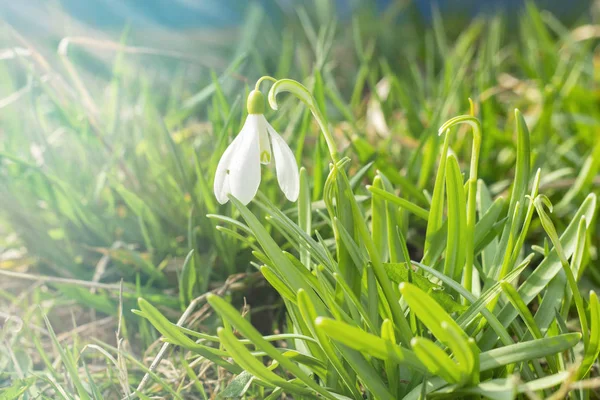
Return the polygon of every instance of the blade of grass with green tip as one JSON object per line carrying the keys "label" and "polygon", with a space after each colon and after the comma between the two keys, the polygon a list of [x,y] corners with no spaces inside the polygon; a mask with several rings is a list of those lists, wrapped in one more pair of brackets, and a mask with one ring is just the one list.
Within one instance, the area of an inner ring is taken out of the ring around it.
{"label": "blade of grass with green tip", "polygon": [[[528,198],[526,197],[529,203],[527,209],[524,219],[523,225],[513,247],[512,254],[507,251],[504,262],[500,270],[500,276],[503,277],[514,265],[516,263],[528,233],[533,214],[535,209],[533,201],[538,194],[541,178],[541,169],[538,169],[534,178],[532,185],[531,192]],[[517,201],[517,205],[522,204]],[[510,251],[510,248],[506,249]],[[510,259],[508,257],[510,253]]]}
{"label": "blade of grass with green tip", "polygon": [[[512,344],[513,342],[511,336],[495,315],[485,308],[487,302],[483,296],[479,300],[471,293],[467,291],[459,284],[446,276],[442,273],[432,268],[416,262],[412,261],[413,265],[426,271],[439,279],[458,293],[464,298],[471,302],[472,306],[465,312],[461,316],[471,315],[469,318],[475,318],[476,314],[481,312],[492,328],[492,330],[500,339],[504,344]],[[523,270],[530,260],[522,266]],[[495,295],[488,297],[488,300],[496,296]],[[500,289],[498,284],[498,294]],[[468,325],[463,322],[464,326]],[[468,321],[470,319],[464,319]]]}
{"label": "blade of grass with green tip", "polygon": [[284,253],[286,256],[292,263],[296,268],[306,279],[315,290],[319,290],[318,282],[315,276],[307,270],[305,266],[295,257],[291,253],[285,252]]}
{"label": "blade of grass with green tip", "polygon": [[325,364],[319,360],[315,358],[299,352],[295,350],[288,350],[282,353],[284,356],[300,364],[307,366],[319,376],[325,378],[327,375]]}
{"label": "blade of grass with green tip", "polygon": [[579,281],[584,271],[584,260],[586,255],[589,251],[589,244],[587,239],[587,235],[588,231],[585,219],[581,218],[578,230],[576,242],[577,246],[571,259],[571,268],[574,274],[575,280]]}
{"label": "blade of grass with green tip", "polygon": [[[587,318],[583,301],[581,294],[573,273],[565,255],[559,238],[554,225],[550,218],[546,213],[544,209],[544,205],[552,211],[552,204],[547,197],[540,195],[533,200],[535,206],[540,219],[541,224],[554,246],[564,272],[567,278],[567,282],[569,286],[574,299],[582,331],[584,344],[587,346],[589,336]],[[576,253],[577,249],[580,245],[576,242],[574,253]],[[581,219],[585,222],[585,216]],[[578,237],[576,239],[582,239]]]}
{"label": "blade of grass with green tip", "polygon": [[190,349],[232,373],[236,374],[241,372],[241,369],[236,365],[231,364],[215,354],[216,350],[196,343],[185,335],[180,329],[169,321],[151,304],[142,298],[138,298],[138,303],[143,317],[149,320],[154,327],[171,343]]}
{"label": "blade of grass with green tip", "polygon": [[444,310],[440,305],[427,294],[414,285],[405,282],[400,284],[400,290],[403,299],[409,306],[411,310],[423,323],[439,341],[450,348],[459,362],[456,367],[462,377],[467,377],[470,379],[479,372],[473,370],[474,364],[474,356],[467,341],[468,337],[455,321]]}
{"label": "blade of grass with green tip", "polygon": [[296,302],[296,298],[293,291],[282,281],[270,267],[265,265],[260,268],[260,272],[274,289],[284,298],[290,301],[295,304]]}
{"label": "blade of grass with green tip", "polygon": [[334,398],[331,394],[308,376],[294,363],[285,357],[274,347],[267,341],[263,339],[262,335],[246,320],[229,304],[221,298],[213,294],[209,294],[206,299],[212,307],[226,320],[245,336],[259,349],[263,351],[270,357],[279,362],[281,366],[294,375],[310,388],[327,398]]}
{"label": "blade of grass with green tip", "polygon": [[594,363],[597,362],[600,351],[600,305],[598,297],[594,291],[590,291],[589,305],[590,315],[590,338],[584,350],[584,358],[577,372],[578,379],[582,379],[587,376]]}
{"label": "blade of grass with green tip", "polygon": [[[525,323],[529,331],[527,332],[535,339],[540,339],[544,337],[532,314],[520,297],[516,289],[508,282],[502,281],[500,283],[502,290],[510,302],[515,308]],[[551,357],[547,357],[546,359],[552,371],[557,372],[557,366],[555,360]],[[521,336],[524,338],[528,336]]]}
{"label": "blade of grass with green tip", "polygon": [[[472,286],[473,265],[475,256],[474,251],[474,234],[476,222],[476,199],[478,172],[478,168],[482,135],[480,121],[473,116],[465,115],[453,118],[444,123],[439,129],[438,133],[444,133],[451,127],[458,124],[468,124],[472,129],[472,145],[469,178],[466,185],[468,189],[467,193],[466,208],[466,213],[464,229],[464,250],[461,249],[459,261],[463,262],[461,257],[465,258],[465,264],[463,278],[465,288],[470,291]],[[470,99],[471,109],[475,107]],[[462,182],[462,175],[459,180]]]}
{"label": "blade of grass with green tip", "polygon": [[430,281],[427,277],[414,273],[409,276],[410,272],[409,267],[404,263],[385,263],[384,266],[389,278],[394,282],[398,284],[405,282],[411,283],[426,292],[449,313],[465,311],[466,307],[454,300],[452,296],[445,292],[443,287]]}
{"label": "blade of grass with green tip", "polygon": [[304,395],[311,393],[311,391],[301,386],[292,384],[288,382],[264,366],[262,362],[260,361],[247,350],[246,346],[241,343],[233,334],[230,329],[219,327],[217,333],[221,342],[232,356],[232,357],[244,370],[249,372],[263,381],[273,387],[280,387],[289,392]]}
{"label": "blade of grass with green tip", "polygon": [[[508,212],[509,220],[506,225],[500,239],[498,251],[492,265],[497,266],[491,270],[491,277],[499,276],[499,269],[501,265],[501,259],[508,249],[508,242],[510,234],[510,228],[513,224],[513,217],[515,213],[516,203],[525,204],[525,198],[530,178],[531,162],[531,152],[530,135],[526,124],[522,114],[518,109],[515,109],[515,115],[517,138],[517,156],[515,168],[515,178],[512,186]],[[519,214],[516,218],[520,218]]]}
{"label": "blade of grass with green tip", "polygon": [[[390,399],[394,398],[389,392],[385,384],[374,369],[357,350],[355,344],[354,346],[349,339],[341,342],[337,345],[338,348],[344,358],[361,379],[366,388],[379,398],[386,399]],[[315,322],[317,331],[321,331],[323,328],[323,323],[317,321],[321,321],[324,319],[320,317]],[[364,333],[379,341],[380,339],[376,336]],[[390,341],[386,342],[391,346],[399,347]],[[336,323],[337,321],[327,319],[328,322]],[[349,327],[349,325],[345,324],[344,325]],[[325,332],[328,335],[329,337],[329,333]]]}
{"label": "blade of grass with green tip", "polygon": [[411,342],[412,349],[415,354],[433,376],[438,376],[450,383],[457,383],[462,380],[461,373],[457,366],[443,350],[433,342],[423,337],[414,337]]}
{"label": "blade of grass with green tip", "polygon": [[425,368],[413,352],[381,338],[381,337],[368,333],[356,327],[343,322],[319,316],[315,322],[315,328],[323,331],[331,339],[353,349],[383,360],[393,359],[397,362],[417,371],[425,372]]}
{"label": "blade of grass with green tip", "polygon": [[[529,304],[547,285],[562,268],[560,261],[555,250],[552,250],[520,286],[518,292],[525,304]],[[596,204],[596,195],[590,194],[582,204],[570,223],[565,230],[560,238],[564,253],[567,258],[571,256],[575,250],[576,244],[578,226],[581,218],[585,217],[587,227],[595,214]],[[509,305],[505,305],[498,315],[498,319],[502,325],[507,326],[513,321],[517,314],[513,307]],[[496,333],[488,330],[484,334],[479,343],[481,349],[483,350],[492,348],[497,339]]]}
{"label": "blade of grass with green tip", "polygon": [[328,360],[332,365],[334,369],[339,375],[349,391],[357,398],[360,398],[360,394],[356,388],[354,382],[348,374],[341,360],[337,355],[327,336],[320,330],[315,327],[315,321],[317,318],[317,313],[309,298],[303,290],[299,290],[297,294],[298,302],[298,307],[303,318],[309,329],[318,340],[319,343]]}
{"label": "blade of grass with green tip", "polygon": [[542,334],[534,319],[532,314],[523,301],[514,287],[509,283],[505,281],[501,281],[500,286],[504,294],[505,294],[509,301],[518,312],[532,335],[534,339],[541,339],[543,335]]}

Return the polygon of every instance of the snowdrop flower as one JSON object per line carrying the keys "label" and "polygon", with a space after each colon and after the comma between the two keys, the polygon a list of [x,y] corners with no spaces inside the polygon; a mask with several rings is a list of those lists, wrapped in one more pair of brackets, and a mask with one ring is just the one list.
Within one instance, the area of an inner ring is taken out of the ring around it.
{"label": "snowdrop flower", "polygon": [[299,194],[299,175],[295,157],[288,145],[267,121],[264,116],[265,106],[265,100],[263,94],[257,90],[253,90],[249,95],[247,102],[248,116],[240,132],[226,150],[220,160],[216,170],[214,185],[215,196],[219,203],[224,204],[229,200],[228,195],[231,194],[245,205],[249,203],[257,193],[261,178],[261,164],[269,164],[273,158],[274,160],[278,182],[287,199],[291,201],[296,201]]}

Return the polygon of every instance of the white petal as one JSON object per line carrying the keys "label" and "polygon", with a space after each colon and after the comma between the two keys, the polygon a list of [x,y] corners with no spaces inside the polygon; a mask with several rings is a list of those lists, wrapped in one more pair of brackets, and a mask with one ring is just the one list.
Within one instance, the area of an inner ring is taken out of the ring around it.
{"label": "white petal", "polygon": [[260,114],[261,115],[255,115],[256,117],[257,130],[259,134],[259,141],[260,157],[261,163],[265,165],[269,164],[272,158],[270,141],[268,131],[268,123],[264,115]]}
{"label": "white petal", "polygon": [[220,159],[216,170],[214,182],[214,191],[217,201],[221,204],[227,203],[229,199],[227,195],[231,193],[229,182],[230,179],[229,172],[230,165],[235,153],[235,149],[240,142],[245,130],[247,130],[247,126],[245,123],[241,131],[234,140],[227,148]]}
{"label": "white petal", "polygon": [[258,123],[254,119],[259,115],[248,115],[245,126],[239,136],[240,140],[236,147],[232,158],[229,165],[229,183],[231,194],[245,205],[249,203],[257,193],[261,178],[260,163],[259,132],[257,131]]}
{"label": "white petal", "polygon": [[297,200],[299,193],[299,175],[296,160],[293,153],[287,144],[279,134],[274,129],[267,121],[268,131],[270,135],[273,151],[278,182],[281,189],[284,193],[288,200],[293,201]]}

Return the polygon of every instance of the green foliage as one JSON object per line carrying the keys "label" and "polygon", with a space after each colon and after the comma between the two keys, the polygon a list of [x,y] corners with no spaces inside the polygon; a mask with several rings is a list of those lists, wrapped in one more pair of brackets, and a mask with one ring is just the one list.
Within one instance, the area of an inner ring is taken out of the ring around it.
{"label": "green foliage", "polygon": [[[377,399],[416,398],[421,394],[478,394],[488,397],[513,398],[531,389],[541,393],[558,385],[567,375],[569,383],[588,374],[591,359],[597,355],[597,296],[592,292],[590,307],[593,323],[590,330],[572,269],[580,268],[581,256],[588,244],[586,236],[596,209],[596,197],[592,194],[582,203],[563,235],[559,236],[542,203],[551,206],[549,198],[538,195],[539,173],[532,182],[531,196],[526,196],[527,184],[517,192],[519,182],[529,182],[529,132],[521,119],[517,127],[520,137],[517,150],[520,167],[513,186],[514,211],[511,219],[501,214],[511,212],[510,208],[495,212],[493,220],[510,222],[510,229],[496,229],[483,245],[475,247],[477,223],[491,225],[494,221],[469,221],[469,213],[474,213],[476,198],[481,198],[484,185],[463,184],[457,157],[449,156],[444,172],[446,178],[435,181],[446,189],[433,188],[435,193],[446,193],[436,200],[448,205],[431,245],[443,234],[445,251],[428,254],[430,265],[410,260],[402,231],[410,227],[396,223],[383,225],[389,210],[381,201],[398,205],[395,197],[387,196],[382,184],[387,178],[380,172],[370,190],[380,194],[379,201],[361,203],[349,184],[345,170],[349,160],[335,157],[323,192],[327,217],[321,222],[334,231],[333,256],[323,255],[323,248],[298,225],[262,198],[255,202],[267,212],[274,227],[288,234],[287,245],[310,256],[304,262],[288,257],[250,210],[234,198],[230,199],[246,223],[241,230],[255,239],[262,250],[263,273],[286,301],[286,310],[292,317],[287,329],[313,339],[311,345],[287,344],[303,358],[287,358],[288,350],[282,351],[272,346],[226,300],[211,294],[207,300],[223,320],[224,328],[218,329],[220,342],[234,362],[254,377],[252,384],[292,395],[319,394],[327,398],[362,398],[364,392]],[[571,292],[578,312],[576,319],[582,332],[566,333],[564,321],[557,309],[555,315],[540,322],[527,307],[538,295],[558,297],[563,308],[570,300]],[[540,214],[541,224],[550,237],[553,247],[544,253],[528,277],[519,286],[518,279],[534,256],[524,251],[524,238],[528,236],[533,208]],[[398,235],[404,263],[385,264],[381,261],[394,258],[385,238]],[[490,258],[502,262],[501,268],[484,270],[479,261],[484,250],[491,250]],[[570,284],[557,293],[549,284],[561,271],[561,264]],[[354,276],[341,266],[341,260],[350,260],[359,274],[358,292],[352,288]],[[481,124],[471,116],[453,118],[441,128],[445,131],[458,122],[469,121],[477,131]],[[352,217],[350,224],[342,222],[344,207],[348,207]],[[298,93],[309,108],[314,107],[302,88]],[[264,357],[282,370],[278,373],[264,365]],[[472,163],[470,183],[477,180],[477,165]],[[244,342],[232,334],[232,326],[249,342]],[[529,212],[521,213],[519,204],[529,203]],[[296,94],[295,84],[287,81],[288,90]],[[223,222],[239,226],[240,222],[222,218]],[[442,291],[443,296],[432,297],[428,292]],[[369,224],[365,223],[364,213],[370,214]],[[255,348],[256,354],[246,347],[246,343]],[[324,118],[318,112],[314,112],[316,119]],[[477,268],[466,268],[469,261]]]}

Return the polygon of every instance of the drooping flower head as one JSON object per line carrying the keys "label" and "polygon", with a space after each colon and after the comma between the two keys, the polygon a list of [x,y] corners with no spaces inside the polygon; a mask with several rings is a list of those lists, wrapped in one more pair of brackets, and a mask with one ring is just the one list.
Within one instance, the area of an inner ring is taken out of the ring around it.
{"label": "drooping flower head", "polygon": [[291,201],[296,201],[299,194],[299,174],[295,158],[293,153],[287,144],[268,122],[264,116],[265,106],[265,97],[259,90],[253,90],[248,97],[247,104],[248,116],[240,132],[223,154],[216,169],[214,188],[215,195],[220,204],[225,204],[229,199],[227,195],[231,194],[245,205],[249,203],[257,193],[261,178],[261,164],[267,165],[274,160],[278,182],[287,199]]}

